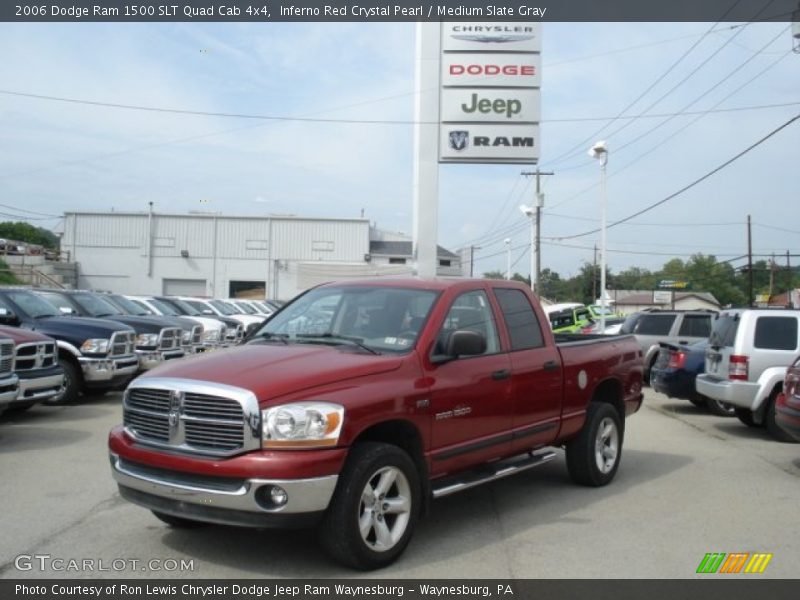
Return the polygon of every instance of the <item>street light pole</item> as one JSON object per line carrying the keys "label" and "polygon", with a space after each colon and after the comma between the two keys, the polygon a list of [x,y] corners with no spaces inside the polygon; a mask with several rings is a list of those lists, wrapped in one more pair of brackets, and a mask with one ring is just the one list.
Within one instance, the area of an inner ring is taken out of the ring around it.
{"label": "street light pole", "polygon": [[552,172],[543,172],[538,169],[532,172],[522,172],[522,176],[536,176],[536,193],[535,205],[532,203],[530,207],[520,206],[520,210],[531,219],[532,232],[531,233],[531,290],[538,294],[538,287],[541,276],[541,249],[540,244],[541,214],[544,201],[544,195],[541,190],[541,175],[549,176],[555,174]]}
{"label": "street light pole", "polygon": [[600,300],[601,311],[600,320],[600,330],[602,333],[605,329],[605,321],[607,305],[606,292],[606,258],[607,250],[606,246],[607,224],[607,214],[606,169],[608,158],[608,149],[605,141],[599,141],[593,145],[589,151],[589,155],[600,161],[601,171],[601,251],[601,256],[600,267],[601,271]]}
{"label": "street light pole", "polygon": [[511,241],[510,238],[505,238],[504,242],[506,246],[507,262],[506,276],[506,280],[511,280],[511,250],[510,245]]}

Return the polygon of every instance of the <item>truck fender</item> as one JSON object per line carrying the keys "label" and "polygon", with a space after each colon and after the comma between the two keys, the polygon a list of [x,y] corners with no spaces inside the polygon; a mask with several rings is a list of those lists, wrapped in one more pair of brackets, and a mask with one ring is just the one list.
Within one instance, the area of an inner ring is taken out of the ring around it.
{"label": "truck fender", "polygon": [[67,352],[76,358],[76,359],[82,356],[80,350],[71,344],[65,341],[61,340],[57,340],[57,346],[59,351],[63,350]]}
{"label": "truck fender", "polygon": [[655,344],[649,347],[644,359],[644,367],[646,371],[650,368],[651,364],[656,358],[660,350],[660,344]]}
{"label": "truck fender", "polygon": [[762,373],[758,380],[759,388],[751,406],[751,411],[756,412],[763,406],[765,401],[769,398],[776,386],[782,385],[787,371],[787,367],[770,367]]}

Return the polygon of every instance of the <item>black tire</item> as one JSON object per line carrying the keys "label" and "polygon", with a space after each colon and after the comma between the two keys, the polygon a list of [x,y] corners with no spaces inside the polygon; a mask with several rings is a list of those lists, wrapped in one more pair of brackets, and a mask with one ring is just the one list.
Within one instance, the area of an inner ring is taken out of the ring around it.
{"label": "black tire", "polygon": [[[408,454],[397,446],[382,443],[366,442],[353,447],[338,482],[336,491],[324,517],[320,532],[321,543],[330,556],[346,566],[361,570],[370,570],[387,566],[399,557],[409,543],[419,515],[421,502],[421,488],[416,466]],[[384,488],[382,495],[372,494],[373,504],[366,503],[364,499],[374,492],[381,491],[382,483]],[[387,510],[391,506],[386,500],[391,500],[397,510]],[[359,524],[364,525],[364,534]]]}
{"label": "black tire", "polygon": [[45,400],[43,404],[50,405],[63,405],[76,403],[80,397],[82,384],[82,376],[79,367],[73,362],[67,359],[59,358],[58,363],[62,369],[64,374],[63,392],[52,398]]}
{"label": "black tire", "polygon": [[705,397],[698,395],[693,395],[688,399],[693,405],[699,408],[706,408],[707,406]]}
{"label": "black tire", "polygon": [[[586,486],[597,487],[607,485],[614,477],[621,459],[624,433],[620,415],[612,405],[600,402],[591,402],[588,407],[586,421],[578,436],[566,444],[566,456],[569,475],[575,483]],[[602,446],[597,445],[602,439]]]}
{"label": "black tire", "polygon": [[13,415],[20,414],[28,410],[34,406],[38,401],[29,401],[27,402],[15,402],[13,405],[6,407],[5,412],[6,415]]}
{"label": "black tire", "polygon": [[735,407],[728,403],[709,398],[705,398],[705,405],[710,413],[720,416],[735,416]]}
{"label": "black tire", "polygon": [[754,415],[751,410],[737,407],[734,410],[735,415],[741,422],[749,427],[758,427],[754,419]]}
{"label": "black tire", "polygon": [[652,387],[651,378],[652,369],[653,369],[656,363],[658,356],[657,352],[656,355],[650,360],[648,365],[643,374],[643,381],[645,385]]}
{"label": "black tire", "polygon": [[157,518],[171,527],[178,529],[190,529],[207,526],[208,524],[204,522],[189,519],[172,515],[158,511],[152,510],[152,514]]}
{"label": "black tire", "polygon": [[776,421],[776,402],[779,392],[776,388],[772,393],[767,401],[768,403],[765,413],[764,421],[767,432],[776,440],[785,443],[800,443],[800,441],[791,436],[778,425]]}

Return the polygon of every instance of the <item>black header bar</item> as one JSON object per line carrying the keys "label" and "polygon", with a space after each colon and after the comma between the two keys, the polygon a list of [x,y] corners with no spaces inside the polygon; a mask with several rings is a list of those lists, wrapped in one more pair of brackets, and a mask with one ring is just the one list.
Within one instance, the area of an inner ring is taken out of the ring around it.
{"label": "black header bar", "polygon": [[798,0],[365,0],[122,0],[3,0],[0,4],[0,22],[191,22],[347,22],[486,21],[601,22],[709,22],[790,21],[800,13]]}

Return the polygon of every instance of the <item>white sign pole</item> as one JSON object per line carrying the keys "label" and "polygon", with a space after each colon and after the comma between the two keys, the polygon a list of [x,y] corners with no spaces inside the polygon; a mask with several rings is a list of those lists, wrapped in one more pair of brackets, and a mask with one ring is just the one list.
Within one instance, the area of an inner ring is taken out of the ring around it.
{"label": "white sign pole", "polygon": [[439,136],[438,132],[439,112],[440,34],[440,24],[433,22],[416,22],[415,90],[416,94],[415,107],[413,185],[413,250],[415,262],[415,273],[422,277],[435,277],[437,269],[438,206],[439,168],[438,162]]}

